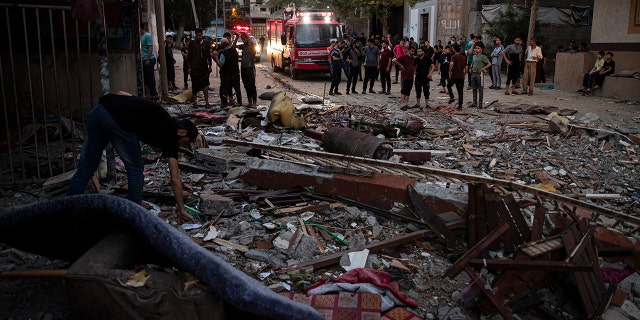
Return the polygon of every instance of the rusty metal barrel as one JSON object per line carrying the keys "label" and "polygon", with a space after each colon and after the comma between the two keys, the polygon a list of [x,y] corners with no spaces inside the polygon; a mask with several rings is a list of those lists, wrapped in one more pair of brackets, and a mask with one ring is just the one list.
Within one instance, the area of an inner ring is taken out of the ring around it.
{"label": "rusty metal barrel", "polygon": [[391,142],[365,133],[360,132],[344,127],[330,127],[322,136],[322,142],[325,150],[329,152],[353,156],[385,160],[389,159],[393,154],[393,148]]}

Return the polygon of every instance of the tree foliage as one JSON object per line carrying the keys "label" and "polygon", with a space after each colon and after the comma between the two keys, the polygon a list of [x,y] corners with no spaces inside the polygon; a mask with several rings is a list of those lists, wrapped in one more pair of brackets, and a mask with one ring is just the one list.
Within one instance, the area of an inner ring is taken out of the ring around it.
{"label": "tree foliage", "polygon": [[499,36],[503,38],[503,43],[508,44],[512,43],[515,38],[519,37],[525,41],[527,36],[529,20],[530,15],[527,10],[521,11],[513,8],[515,7],[509,6],[504,15],[492,23],[491,27],[486,32],[491,35]]}

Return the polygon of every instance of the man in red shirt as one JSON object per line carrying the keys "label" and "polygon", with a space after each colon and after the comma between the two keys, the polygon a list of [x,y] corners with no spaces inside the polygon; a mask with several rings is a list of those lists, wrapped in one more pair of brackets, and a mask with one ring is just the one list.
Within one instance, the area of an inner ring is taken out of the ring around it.
{"label": "man in red shirt", "polygon": [[390,73],[392,62],[393,57],[393,53],[389,47],[389,44],[387,40],[382,40],[382,48],[380,56],[378,69],[380,72],[380,77],[382,89],[379,93],[389,95],[391,86],[391,78]]}
{"label": "man in red shirt", "polygon": [[465,77],[467,73],[468,68],[467,63],[467,58],[461,54],[461,49],[459,45],[454,45],[453,48],[455,52],[449,64],[449,78],[450,80],[447,86],[450,98],[448,102],[450,104],[455,101],[454,96],[452,90],[452,86],[455,84],[458,95],[458,105],[457,109],[462,111],[463,97],[463,89]]}
{"label": "man in red shirt", "polygon": [[401,103],[401,110],[405,110],[408,109],[408,104],[412,87],[413,87],[413,81],[415,72],[414,61],[413,54],[414,56],[414,49],[410,47],[408,53],[392,60],[401,70],[400,75],[402,80],[401,87],[401,96],[402,94]]}

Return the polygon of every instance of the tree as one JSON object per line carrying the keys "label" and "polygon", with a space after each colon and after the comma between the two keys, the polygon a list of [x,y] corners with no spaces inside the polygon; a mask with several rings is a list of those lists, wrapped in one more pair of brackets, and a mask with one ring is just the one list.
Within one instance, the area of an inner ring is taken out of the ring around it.
{"label": "tree", "polygon": [[487,31],[488,34],[502,37],[505,44],[510,43],[517,37],[520,37],[524,42],[528,31],[529,15],[526,11],[517,10],[514,6],[509,6],[504,15],[497,20],[493,22],[491,26]]}

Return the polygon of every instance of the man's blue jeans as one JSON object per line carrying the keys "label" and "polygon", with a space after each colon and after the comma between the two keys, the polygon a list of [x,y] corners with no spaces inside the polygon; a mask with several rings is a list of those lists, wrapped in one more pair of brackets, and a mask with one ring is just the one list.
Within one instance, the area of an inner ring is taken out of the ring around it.
{"label": "man's blue jeans", "polygon": [[111,142],[125,166],[127,172],[128,182],[128,191],[127,198],[135,203],[140,204],[142,200],[143,182],[143,165],[140,144],[138,139],[135,133],[123,130],[115,121],[105,107],[101,104],[97,104],[88,114],[87,125],[87,131],[76,172],[71,181],[67,195],[75,195],[84,193],[88,182],[96,170],[101,160],[103,151],[108,143]]}

